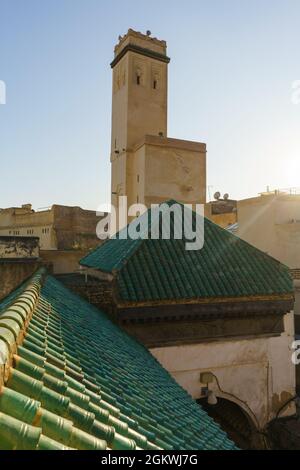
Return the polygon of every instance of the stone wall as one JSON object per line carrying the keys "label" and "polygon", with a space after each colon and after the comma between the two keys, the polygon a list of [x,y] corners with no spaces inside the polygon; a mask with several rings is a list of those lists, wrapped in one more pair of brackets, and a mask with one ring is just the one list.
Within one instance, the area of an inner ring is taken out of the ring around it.
{"label": "stone wall", "polygon": [[66,287],[82,297],[90,303],[96,307],[109,313],[111,312],[113,303],[112,296],[112,283],[108,281],[99,279],[93,278],[89,276],[87,278],[82,274],[78,274],[62,274],[56,276],[59,281],[63,283]]}
{"label": "stone wall", "polygon": [[39,258],[39,239],[36,237],[28,237],[6,236],[0,236],[0,259],[35,259]]}
{"label": "stone wall", "polygon": [[54,229],[56,233],[57,245],[57,250],[69,250],[76,249],[83,250],[96,247],[100,241],[96,235],[96,227],[101,218],[97,216],[95,211],[85,210],[78,207],[70,207],[58,205],[54,205],[52,208],[54,215]]}
{"label": "stone wall", "polygon": [[55,274],[72,273],[78,271],[79,267],[79,263],[80,259],[86,255],[86,251],[78,250],[42,250],[40,254],[41,258],[46,266],[51,272]]}

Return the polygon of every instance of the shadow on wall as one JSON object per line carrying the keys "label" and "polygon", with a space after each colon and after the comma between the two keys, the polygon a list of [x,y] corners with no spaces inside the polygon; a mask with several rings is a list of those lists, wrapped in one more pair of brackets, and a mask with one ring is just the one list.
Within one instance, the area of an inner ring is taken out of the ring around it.
{"label": "shadow on wall", "polygon": [[252,422],[242,408],[235,403],[223,398],[218,397],[216,405],[209,405],[206,397],[197,401],[203,408],[221,427],[227,434],[231,440],[233,440],[240,449],[266,449],[266,444],[262,436],[257,431]]}

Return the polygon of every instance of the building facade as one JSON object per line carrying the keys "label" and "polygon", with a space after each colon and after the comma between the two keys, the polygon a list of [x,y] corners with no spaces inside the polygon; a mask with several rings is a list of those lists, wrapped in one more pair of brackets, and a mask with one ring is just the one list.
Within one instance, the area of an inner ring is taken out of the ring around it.
{"label": "building facade", "polygon": [[28,278],[41,266],[42,262],[40,256],[39,243],[39,239],[34,237],[10,236],[0,236],[0,300],[6,296]]}
{"label": "building facade", "polygon": [[52,266],[55,273],[72,272],[78,268],[78,260],[91,249],[100,244],[96,234],[96,228],[100,218],[97,216],[95,211],[85,210],[79,207],[71,207],[60,205],[54,205],[49,208],[37,211],[33,210],[31,204],[26,204],[19,207],[14,207],[0,210],[0,236],[25,237],[35,237],[39,238],[40,255],[47,265]]}
{"label": "building facade", "polygon": [[219,198],[219,197],[212,201],[206,202],[204,212],[205,216],[223,228],[227,228],[237,223],[237,201],[230,199],[226,194],[224,198]]}
{"label": "building facade", "polygon": [[161,203],[172,195],[176,200],[186,203],[204,203],[206,199],[206,145],[202,143],[169,138],[167,130],[168,86],[168,67],[169,59],[166,52],[166,42],[141,33],[129,29],[127,34],[121,38],[115,48],[115,56],[111,65],[113,72],[112,116],[111,149],[111,167],[112,203],[117,209],[120,196],[128,196],[128,206],[141,203],[149,207],[153,203]]}
{"label": "building facade", "polygon": [[237,206],[238,222],[237,228],[235,234],[249,243],[272,256],[288,266],[290,268],[294,281],[296,302],[295,303],[295,317],[296,327],[300,332],[300,321],[298,320],[300,312],[300,194],[294,194],[288,191],[275,191],[263,193],[257,197],[247,199],[239,201]]}

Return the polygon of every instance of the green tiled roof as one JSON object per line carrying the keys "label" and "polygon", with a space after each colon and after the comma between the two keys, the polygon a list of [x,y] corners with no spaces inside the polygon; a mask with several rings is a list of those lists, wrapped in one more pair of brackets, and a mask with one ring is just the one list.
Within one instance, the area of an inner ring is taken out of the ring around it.
{"label": "green tiled roof", "polygon": [[0,304],[0,449],[150,449],[231,449],[236,447],[222,430],[190,396],[179,386],[146,349],[109,320],[106,315],[71,292],[41,269],[27,282]]}
{"label": "green tiled roof", "polygon": [[[187,251],[185,247],[186,239],[151,239],[151,232],[152,228],[149,223],[147,235],[135,240],[129,238],[125,240],[121,239],[119,235],[107,241],[81,260],[81,265],[107,272],[116,272],[118,295],[121,300],[135,302],[204,298],[229,298],[293,294],[293,284],[288,268],[276,260],[207,219],[204,217],[204,246],[201,250]],[[174,225],[179,223],[177,213],[171,221],[171,234]],[[169,201],[168,205],[172,205],[175,201]],[[197,214],[193,213],[194,221]]]}

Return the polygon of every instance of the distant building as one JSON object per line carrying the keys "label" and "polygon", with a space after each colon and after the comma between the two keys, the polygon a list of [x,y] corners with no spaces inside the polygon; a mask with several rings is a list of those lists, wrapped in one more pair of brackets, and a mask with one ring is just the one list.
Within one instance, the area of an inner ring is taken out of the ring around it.
{"label": "distant building", "polygon": [[237,208],[238,225],[234,234],[287,265],[290,269],[294,280],[296,300],[295,307],[295,313],[298,314],[295,318],[297,332],[300,331],[300,288],[300,193],[295,190],[274,191],[262,193],[260,196],[238,201]]}
{"label": "distant building", "polygon": [[47,263],[53,266],[54,272],[71,272],[77,269],[78,260],[82,257],[82,255],[99,244],[99,240],[96,235],[96,226],[100,219],[96,215],[96,211],[85,210],[78,207],[71,207],[60,205],[54,205],[49,208],[37,211],[33,210],[31,204],[26,204],[19,207],[13,207],[0,210],[0,236],[27,237],[36,237],[39,239],[40,253],[42,259]]}
{"label": "distant building", "polygon": [[167,132],[167,110],[168,64],[170,60],[166,53],[166,42],[129,29],[127,34],[121,38],[115,48],[115,57],[111,64],[113,72],[112,123],[111,144],[112,204],[118,208],[118,197],[124,195],[128,197],[128,205],[143,203],[148,207],[153,203],[161,203],[171,197],[183,203],[204,203],[206,199],[206,144],[170,138]]}
{"label": "distant building", "polygon": [[219,193],[216,193],[218,197],[214,200],[206,203],[205,206],[205,216],[223,228],[227,228],[237,222],[237,201],[230,199],[228,195],[224,195],[224,198],[219,197]]}

